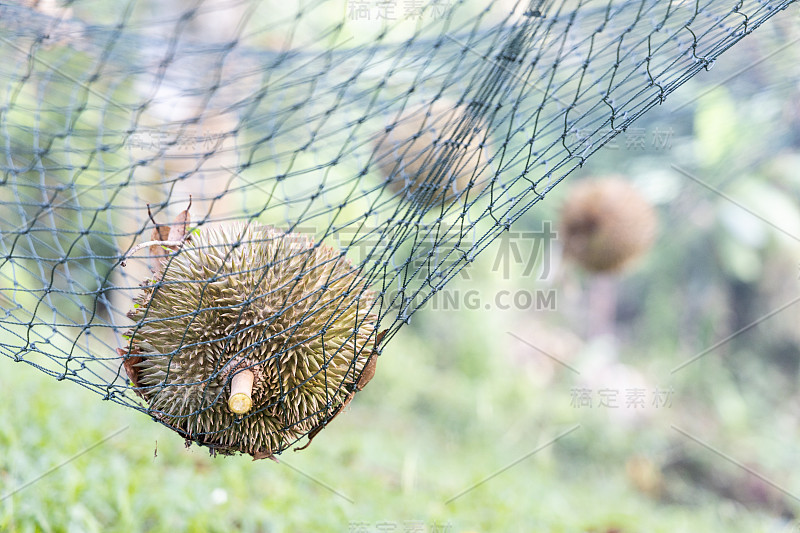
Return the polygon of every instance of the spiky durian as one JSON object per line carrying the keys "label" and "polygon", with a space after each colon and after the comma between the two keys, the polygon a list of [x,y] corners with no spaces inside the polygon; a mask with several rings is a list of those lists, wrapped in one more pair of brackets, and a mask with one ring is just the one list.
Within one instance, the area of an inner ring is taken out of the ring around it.
{"label": "spiky durian", "polygon": [[[145,398],[153,415],[189,439],[224,453],[245,452],[257,458],[272,456],[322,424],[352,397],[360,376],[374,348],[377,317],[371,310],[374,297],[355,267],[338,251],[302,235],[252,223],[236,223],[224,226],[199,228],[173,257],[164,257],[153,281],[146,283],[129,316],[138,323],[129,333],[131,339],[125,365],[137,391]],[[233,412],[228,402],[232,378],[247,369],[253,374],[252,406],[243,417]]]}
{"label": "spiky durian", "polygon": [[655,237],[657,226],[657,217],[651,204],[628,182],[617,176],[579,182],[569,192],[561,212],[561,223],[560,236],[563,240],[565,255],[573,259],[590,272],[609,272],[621,270],[649,249]]}
{"label": "spiky durian", "polygon": [[481,146],[485,134],[482,121],[472,125],[470,115],[452,101],[441,99],[431,105],[414,108],[404,114],[382,135],[377,138],[375,144],[375,159],[389,189],[395,193],[405,190],[406,197],[415,199],[425,204],[448,202],[457,197],[471,185],[475,194],[485,187],[491,178],[487,163],[486,148]]}

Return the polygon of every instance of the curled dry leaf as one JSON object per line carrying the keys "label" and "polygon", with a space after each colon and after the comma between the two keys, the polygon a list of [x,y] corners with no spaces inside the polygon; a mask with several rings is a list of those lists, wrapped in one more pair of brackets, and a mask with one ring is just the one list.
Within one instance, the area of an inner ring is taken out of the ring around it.
{"label": "curled dry leaf", "polygon": [[380,353],[378,348],[388,330],[385,330],[377,334],[373,351],[370,355],[366,364],[356,384],[356,388],[358,391],[362,391],[375,375],[377,360]]}
{"label": "curled dry leaf", "polygon": [[[151,241],[164,241],[168,240],[170,231],[168,226],[158,224],[154,219],[148,203],[147,208],[150,219],[155,225],[151,233]],[[162,258],[166,256],[166,251],[160,244],[154,244],[149,247],[149,252],[154,265],[159,265]],[[155,266],[150,268],[155,272],[156,270]]]}
{"label": "curled dry leaf", "polygon": [[373,351],[370,355],[368,360],[356,384],[356,389],[361,392],[364,388],[375,375],[378,353],[377,351]]}
{"label": "curled dry leaf", "polygon": [[[187,234],[187,230],[190,218],[188,210],[191,206],[191,197],[186,210],[180,213],[173,224],[173,228],[168,230],[167,226],[157,224],[153,218],[151,213],[149,204],[147,205],[148,213],[155,226],[154,230],[151,233],[151,240],[134,246],[122,259],[121,266],[126,266],[126,261],[128,257],[132,256],[140,250],[144,248],[148,248],[154,260],[155,265],[152,269],[154,273],[159,272],[163,266],[164,260],[167,255],[167,251],[175,252],[183,246],[184,242],[190,238]],[[174,236],[176,240],[169,240]]]}
{"label": "curled dry leaf", "polygon": [[252,458],[253,456],[253,461],[264,459],[270,459],[275,462],[279,464],[279,461],[272,453],[260,450],[253,453]]}
{"label": "curled dry leaf", "polygon": [[189,204],[185,210],[178,214],[171,226],[160,225],[154,220],[148,203],[147,207],[149,217],[155,226],[151,234],[151,243],[149,250],[153,263],[151,269],[155,275],[159,274],[170,251],[175,252],[181,247],[172,243],[178,242],[182,243],[188,239],[187,233],[191,218],[189,212],[192,202],[190,197]]}
{"label": "curled dry leaf", "polygon": [[133,384],[135,392],[141,397],[145,397],[139,389],[138,371],[136,365],[145,359],[143,357],[136,355],[140,353],[139,347],[135,347],[129,352],[120,348],[116,349],[117,353],[123,360],[123,367],[128,377]]}

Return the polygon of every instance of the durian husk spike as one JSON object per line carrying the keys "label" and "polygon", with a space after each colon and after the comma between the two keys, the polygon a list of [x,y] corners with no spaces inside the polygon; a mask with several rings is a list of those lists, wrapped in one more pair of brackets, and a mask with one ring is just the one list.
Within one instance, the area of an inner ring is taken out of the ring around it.
{"label": "durian husk spike", "polygon": [[252,407],[252,392],[255,376],[251,370],[242,370],[234,375],[231,382],[231,390],[228,402],[228,406],[233,413],[240,415],[247,413]]}

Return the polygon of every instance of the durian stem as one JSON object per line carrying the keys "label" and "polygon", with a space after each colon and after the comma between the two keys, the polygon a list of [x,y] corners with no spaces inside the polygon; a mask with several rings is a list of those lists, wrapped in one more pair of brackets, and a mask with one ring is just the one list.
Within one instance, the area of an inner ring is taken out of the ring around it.
{"label": "durian stem", "polygon": [[234,375],[231,382],[231,391],[228,402],[228,405],[231,411],[239,415],[244,414],[249,411],[252,406],[252,392],[254,381],[254,373],[250,370],[242,370]]}

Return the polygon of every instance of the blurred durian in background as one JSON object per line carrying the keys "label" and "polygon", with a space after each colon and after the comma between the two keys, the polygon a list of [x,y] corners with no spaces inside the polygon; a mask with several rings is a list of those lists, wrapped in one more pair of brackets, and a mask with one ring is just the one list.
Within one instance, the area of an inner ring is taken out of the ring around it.
{"label": "blurred durian in background", "polygon": [[394,124],[375,140],[375,160],[389,190],[396,195],[404,190],[404,198],[425,204],[446,203],[466,195],[468,188],[475,195],[486,187],[492,177],[487,156],[489,150],[483,143],[487,131],[484,124],[471,116],[468,110],[447,99],[439,99],[429,105],[417,106],[405,111]]}
{"label": "blurred durian in background", "polygon": [[562,209],[560,235],[563,240],[565,256],[573,260],[589,272],[620,272],[633,263],[650,249],[655,239],[658,225],[657,215],[651,204],[626,180],[617,175],[581,181],[571,188]]}

